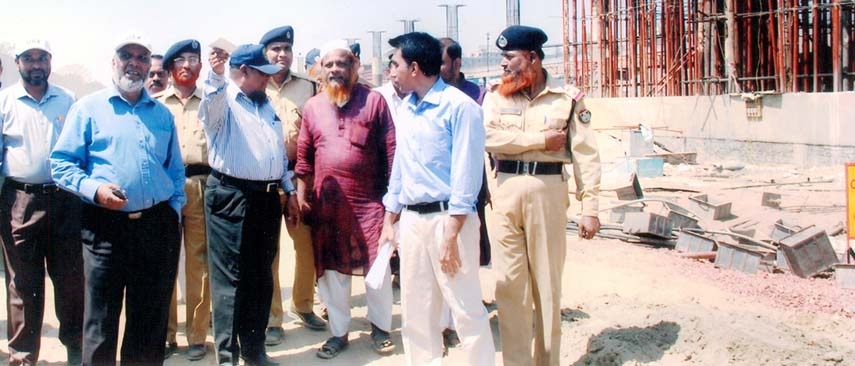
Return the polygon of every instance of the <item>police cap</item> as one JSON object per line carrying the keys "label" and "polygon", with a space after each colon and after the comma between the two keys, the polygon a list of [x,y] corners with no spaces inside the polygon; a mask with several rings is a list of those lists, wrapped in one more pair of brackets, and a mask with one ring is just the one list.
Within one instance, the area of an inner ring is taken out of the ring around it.
{"label": "police cap", "polygon": [[305,61],[307,68],[309,68],[313,65],[319,60],[320,56],[320,51],[318,48],[314,48],[307,52]]}
{"label": "police cap", "polygon": [[496,46],[503,51],[512,50],[518,50],[533,51],[540,50],[542,46],[547,40],[547,35],[541,29],[528,26],[514,25],[504,29],[496,40]]}
{"label": "police cap", "polygon": [[358,58],[360,57],[361,49],[361,47],[359,43],[353,43],[349,45],[349,47],[352,53]]}
{"label": "police cap", "polygon": [[193,39],[189,39],[185,40],[179,41],[172,45],[163,55],[163,68],[167,70],[171,70],[174,62],[173,60],[178,57],[183,53],[190,52],[201,56],[201,50],[199,42]]}
{"label": "police cap", "polygon": [[259,42],[262,46],[267,47],[271,43],[276,41],[281,42],[287,42],[293,44],[293,38],[294,34],[292,26],[283,26],[281,27],[275,28],[269,31],[262,36]]}

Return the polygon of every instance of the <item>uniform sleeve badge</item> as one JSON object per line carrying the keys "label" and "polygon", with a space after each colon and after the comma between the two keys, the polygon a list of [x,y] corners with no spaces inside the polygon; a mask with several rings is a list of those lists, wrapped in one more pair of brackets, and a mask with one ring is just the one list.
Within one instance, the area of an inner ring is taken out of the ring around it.
{"label": "uniform sleeve badge", "polygon": [[586,124],[590,122],[591,118],[591,113],[588,109],[584,109],[578,112],[578,117],[581,122]]}

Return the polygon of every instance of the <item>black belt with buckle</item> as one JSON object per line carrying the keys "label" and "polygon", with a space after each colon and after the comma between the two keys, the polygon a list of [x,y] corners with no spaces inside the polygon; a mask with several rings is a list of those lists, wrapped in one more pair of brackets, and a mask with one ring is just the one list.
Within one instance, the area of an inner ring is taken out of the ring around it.
{"label": "black belt with buckle", "polygon": [[448,210],[448,201],[436,201],[436,202],[413,204],[415,205],[406,205],[405,209],[416,212],[420,214],[428,214],[440,212]]}
{"label": "black belt with buckle", "polygon": [[242,179],[226,175],[213,169],[210,174],[221,182],[222,185],[230,186],[244,190],[249,190],[268,193],[273,192],[277,192],[281,185],[280,181],[259,181]]}
{"label": "black belt with buckle", "polygon": [[151,207],[139,211],[129,212],[124,212],[121,214],[127,214],[127,218],[131,220],[136,220],[141,218],[144,216],[152,214],[155,211],[166,207],[170,209],[168,201],[161,201],[161,202]]}
{"label": "black belt with buckle", "polygon": [[206,175],[210,174],[211,170],[210,166],[202,164],[190,164],[185,166],[185,177],[190,177],[200,175]]}
{"label": "black belt with buckle", "polygon": [[46,194],[60,191],[60,188],[55,183],[35,184],[23,183],[7,178],[5,183],[18,190],[23,191],[27,193],[34,194]]}
{"label": "black belt with buckle", "polygon": [[564,163],[556,162],[539,162],[535,161],[531,162],[518,161],[514,160],[499,160],[497,166],[498,172],[505,173],[531,175],[555,175],[562,174]]}

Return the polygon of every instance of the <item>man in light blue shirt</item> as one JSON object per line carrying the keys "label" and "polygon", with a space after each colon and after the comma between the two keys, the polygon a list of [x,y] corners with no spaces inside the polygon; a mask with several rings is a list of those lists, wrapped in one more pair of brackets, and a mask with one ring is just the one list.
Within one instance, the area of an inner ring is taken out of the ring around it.
{"label": "man in light blue shirt", "polygon": [[[199,118],[204,126],[209,148],[208,157],[212,170],[204,191],[213,314],[214,339],[218,364],[237,365],[239,355],[249,365],[278,365],[266,356],[264,341],[273,290],[272,263],[278,249],[282,210],[279,198],[280,187],[287,195],[288,217],[298,223],[298,211],[286,155],[281,122],[265,94],[269,76],[280,71],[282,67],[268,63],[261,45],[242,45],[230,55],[216,48],[208,55],[212,71],[205,83],[205,95],[199,109]],[[229,64],[229,84],[224,76],[227,59]]]}
{"label": "man in light blue shirt", "polygon": [[83,259],[86,282],[84,320],[83,364],[115,365],[120,315],[124,303],[127,307],[121,353],[121,364],[161,364],[163,359],[169,305],[174,286],[180,249],[179,216],[186,199],[184,191],[184,168],[172,114],[165,106],[151,98],[142,87],[149,69],[151,51],[147,42],[133,34],[117,44],[113,60],[113,86],[83,98],[72,106],[65,125],[51,154],[51,173],[59,186],[78,195],[85,203],[82,218]]}
{"label": "man in light blue shirt", "polygon": [[461,91],[444,83],[439,77],[442,56],[440,42],[426,33],[412,32],[393,38],[388,42],[396,49],[391,61],[390,77],[405,91],[413,93],[404,102],[395,121],[397,146],[389,189],[383,201],[387,211],[380,243],[394,239],[392,226],[400,217],[400,230],[402,334],[408,365],[439,364],[443,349],[440,321],[443,302],[448,302],[469,365],[494,365],[495,351],[486,310],[482,303],[478,273],[479,261],[479,221],[475,207],[484,169],[485,133],[480,107]]}
{"label": "man in light blue shirt", "polygon": [[56,313],[60,323],[59,339],[67,347],[69,365],[80,365],[83,316],[83,275],[80,239],[80,212],[82,203],[73,194],[60,190],[51,179],[49,155],[65,122],[68,111],[75,99],[67,90],[48,82],[52,57],[49,44],[42,40],[32,40],[19,45],[16,54],[16,65],[23,80],[0,92],[0,168],[6,179],[0,197],[0,235],[6,260],[7,314],[9,364],[36,364],[39,357],[41,332],[44,312],[45,280],[46,271],[50,275],[55,289]]}

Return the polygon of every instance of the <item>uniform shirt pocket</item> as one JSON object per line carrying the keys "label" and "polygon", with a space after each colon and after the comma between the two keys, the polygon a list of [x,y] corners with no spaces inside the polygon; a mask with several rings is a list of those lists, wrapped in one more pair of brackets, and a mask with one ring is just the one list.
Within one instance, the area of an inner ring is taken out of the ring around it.
{"label": "uniform shirt pocket", "polygon": [[500,125],[504,130],[513,131],[523,131],[523,117],[521,111],[510,110],[508,111],[502,110],[500,114]]}
{"label": "uniform shirt pocket", "polygon": [[569,116],[569,112],[565,114],[553,112],[549,114],[544,117],[545,122],[543,123],[545,124],[544,128],[558,130],[562,130],[567,128],[568,124]]}

